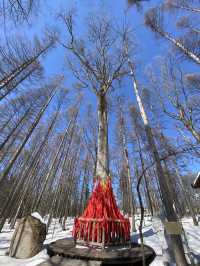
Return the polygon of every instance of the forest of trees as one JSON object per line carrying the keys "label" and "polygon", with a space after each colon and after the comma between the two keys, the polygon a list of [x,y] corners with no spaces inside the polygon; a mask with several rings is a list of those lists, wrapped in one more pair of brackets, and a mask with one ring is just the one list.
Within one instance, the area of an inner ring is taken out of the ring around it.
{"label": "forest of trees", "polygon": [[[37,17],[45,4],[38,0],[1,1],[0,8],[2,41],[0,47],[0,231],[8,218],[12,229],[18,219],[35,211],[48,216],[48,226],[54,216],[59,218],[64,230],[67,217],[81,214],[86,205],[97,176],[105,177],[110,174],[120,210],[132,217],[132,230],[135,230],[134,215],[142,209],[151,216],[164,214],[168,221],[176,221],[185,215],[192,216],[194,224],[198,225],[197,215],[200,210],[200,191],[192,189],[191,184],[197,175],[200,152],[200,76],[199,72],[200,62],[200,0],[186,0],[140,1],[124,1],[127,8],[123,18],[116,22],[112,17],[88,13],[84,21],[84,29],[79,24],[77,10],[67,7],[63,12],[51,10],[55,21],[61,25],[59,30],[50,25],[34,37],[17,33],[33,24],[37,24]],[[128,21],[128,12],[136,12],[142,20],[144,32],[148,32],[156,46],[163,45],[165,49],[165,55],[152,58],[142,74],[140,65],[145,63],[140,53],[140,42],[137,42],[137,31],[132,20]],[[48,60],[57,51],[63,55],[62,70],[54,75],[48,75]],[[171,236],[177,265],[187,265],[183,254],[180,236]],[[9,35],[9,27],[14,28],[13,34]]]}

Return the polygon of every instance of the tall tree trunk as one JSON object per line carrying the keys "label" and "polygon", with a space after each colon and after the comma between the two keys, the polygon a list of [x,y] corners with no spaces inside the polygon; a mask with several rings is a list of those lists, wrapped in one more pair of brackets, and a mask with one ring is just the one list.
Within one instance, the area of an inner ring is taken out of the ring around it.
{"label": "tall tree trunk", "polygon": [[8,126],[10,122],[13,118],[13,117],[12,113],[11,116],[9,113],[9,117],[7,121],[2,125],[1,124],[0,132],[4,131],[4,129]]}
{"label": "tall tree trunk", "polygon": [[[177,221],[177,217],[175,212],[173,208],[173,202],[171,198],[165,178],[164,171],[163,171],[161,163],[157,149],[151,129],[149,125],[148,119],[141,99],[139,94],[137,82],[135,78],[133,67],[131,62],[129,60],[129,63],[131,71],[131,75],[133,79],[133,85],[134,91],[139,108],[141,117],[145,127],[145,130],[150,149],[156,165],[157,174],[160,188],[162,196],[162,200],[165,212],[166,217],[169,222],[173,221]],[[174,253],[177,266],[186,266],[188,265],[184,252],[184,250],[181,237],[180,235],[170,235],[171,237],[171,242]]]}
{"label": "tall tree trunk", "polygon": [[98,131],[98,140],[97,157],[96,176],[98,176],[104,179],[108,176],[109,172],[109,168],[108,151],[108,133],[107,114],[107,108],[106,95],[104,94],[99,94],[98,97],[98,124],[99,122]]}
{"label": "tall tree trunk", "polygon": [[139,149],[139,153],[142,169],[142,170],[144,173],[144,177],[145,185],[147,196],[149,208],[150,208],[151,216],[153,216],[153,211],[152,202],[149,190],[149,188],[147,180],[146,172],[143,170],[145,169],[144,160],[143,158],[141,146],[138,134],[137,133],[136,131],[136,135],[138,142]]}
{"label": "tall tree trunk", "polygon": [[[178,167],[175,159],[177,158],[175,156],[170,159],[172,160],[170,160],[175,169],[176,175],[178,179],[178,185],[179,185],[181,189],[181,193],[183,194],[183,199],[186,204],[185,204],[188,208],[191,216],[193,220],[194,225],[198,226],[198,221],[196,217],[196,216],[192,202],[191,197],[185,188],[184,184],[183,183],[182,179],[179,173]],[[165,146],[168,153],[170,153],[170,151],[169,146],[165,137],[163,133],[161,131],[161,141],[166,144]],[[165,159],[164,162],[166,165]],[[171,182],[172,184],[172,181]]]}
{"label": "tall tree trunk", "polygon": [[[20,179],[15,179],[11,190],[7,196],[7,197],[1,208],[0,217],[0,233],[5,223],[7,218],[8,218],[12,211],[13,206],[16,204],[17,197],[17,193],[18,191],[21,187],[22,182],[21,182],[23,175],[24,171],[21,171],[20,175]],[[31,156],[31,154],[27,154],[24,159],[25,165],[29,163]]]}
{"label": "tall tree trunk", "polygon": [[28,115],[30,110],[31,110],[31,107],[29,107],[25,112],[20,119],[16,124],[15,126],[7,136],[4,141],[0,144],[0,151],[1,151],[9,140],[12,135],[19,126],[24,120],[27,116]]}
{"label": "tall tree trunk", "polygon": [[126,146],[124,149],[126,165],[127,170],[128,182],[129,201],[130,205],[131,219],[131,226],[132,232],[135,232],[136,231],[135,220],[135,211],[134,200],[132,186],[132,181],[130,169],[129,162],[128,152]]}
{"label": "tall tree trunk", "polygon": [[37,200],[34,207],[34,210],[37,210],[40,204],[42,197],[47,185],[49,180],[50,180],[52,176],[52,171],[54,176],[55,175],[58,169],[59,163],[58,163],[56,168],[56,163],[60,153],[63,153],[64,148],[68,137],[69,137],[71,127],[71,123],[73,125],[72,130],[73,133],[76,121],[78,115],[78,111],[76,111],[75,115],[69,122],[68,126],[67,126],[63,136],[61,140],[55,155],[51,165],[48,173],[46,177],[45,176],[44,184],[42,184],[42,188],[40,192]]}
{"label": "tall tree trunk", "polygon": [[2,152],[1,150],[2,153],[0,153],[0,160],[1,162],[5,161],[6,157],[8,157],[8,159],[10,154],[9,151],[12,151],[12,148],[15,147],[15,142],[18,138],[19,137],[21,132],[22,132],[23,124],[21,124],[15,131],[12,135],[12,138],[11,139],[4,148]]}
{"label": "tall tree trunk", "polygon": [[176,191],[175,186],[176,186],[175,181],[174,179],[174,182],[173,182],[170,172],[169,172],[166,160],[163,160],[165,173],[166,181],[170,195],[171,198],[174,203],[174,206],[177,214],[181,215],[183,214],[182,209],[180,205],[179,200],[178,200]]}
{"label": "tall tree trunk", "polygon": [[171,36],[170,34],[164,31],[158,30],[156,29],[157,32],[162,36],[173,44],[178,48],[187,56],[195,62],[195,63],[200,64],[200,58],[195,54],[188,49],[179,41],[172,37]]}
{"label": "tall tree trunk", "polygon": [[80,215],[83,211],[85,206],[85,202],[84,198],[86,191],[87,184],[88,166],[88,162],[89,156],[87,155],[85,160],[84,163],[83,175],[83,179],[81,189],[80,201],[79,204],[78,203],[80,210],[79,208],[79,213]]}
{"label": "tall tree trunk", "polygon": [[[27,186],[30,186],[30,182],[32,177],[34,174],[32,173],[35,167],[39,164],[40,158],[41,153],[45,145],[54,126],[57,119],[59,112],[59,108],[58,110],[51,121],[43,140],[39,146],[36,150],[36,152],[32,152],[33,158],[32,156],[28,157],[28,158],[25,164],[25,167],[20,174],[20,177],[14,185],[12,190],[7,198],[6,202],[4,203],[3,208],[0,214],[2,218],[0,222],[0,231],[1,231],[8,215],[9,215],[10,210],[9,212],[10,206],[14,205],[13,204],[13,200],[16,201],[17,193],[19,196],[21,189],[21,185],[25,186],[25,183],[28,183]],[[15,215],[16,219],[20,210],[20,208],[19,208]],[[22,195],[22,200],[21,205],[23,202],[25,195],[26,197],[26,192],[23,197]]]}
{"label": "tall tree trunk", "polygon": [[37,65],[35,61],[33,64],[34,64],[33,68],[29,71],[23,76],[13,84],[11,84],[10,88],[4,93],[1,95],[0,96],[0,101],[2,100],[9,94],[21,83],[34,73],[34,71],[36,71],[39,65],[37,62]]}
{"label": "tall tree trunk", "polygon": [[68,179],[66,183],[66,188],[67,188],[65,192],[66,193],[64,202],[65,204],[65,205],[63,209],[63,217],[62,226],[63,230],[66,230],[65,225],[66,225],[65,221],[66,223],[67,215],[68,217],[70,211],[70,207],[71,197],[73,193],[73,181],[74,175],[76,171],[77,167],[77,161],[79,154],[80,150],[78,151],[77,151],[74,157],[75,158],[71,158],[70,165],[69,170],[70,168],[70,174]]}
{"label": "tall tree trunk", "polygon": [[120,118],[120,125],[122,137],[123,152],[125,161],[125,170],[126,168],[125,174],[127,175],[128,179],[128,199],[130,211],[129,213],[131,214],[131,228],[132,232],[134,232],[136,231],[135,222],[135,210],[133,193],[132,186],[132,180],[129,161],[129,156],[127,146],[127,142],[125,128],[125,123],[122,111],[121,103],[120,102],[120,98],[118,102],[119,104],[119,108],[120,114],[119,112]]}

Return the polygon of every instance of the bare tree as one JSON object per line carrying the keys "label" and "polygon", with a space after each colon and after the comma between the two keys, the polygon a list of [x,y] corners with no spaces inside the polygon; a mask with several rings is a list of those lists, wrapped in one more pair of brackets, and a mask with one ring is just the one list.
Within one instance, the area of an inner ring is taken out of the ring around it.
{"label": "bare tree", "polygon": [[192,139],[199,144],[200,142],[199,114],[199,108],[198,104],[199,100],[199,93],[197,79],[194,86],[190,84],[196,81],[192,75],[185,75],[181,68],[170,59],[161,62],[162,67],[159,75],[152,79],[150,76],[150,81],[153,87],[159,96],[162,110],[167,116],[175,121],[178,129],[182,132],[187,132],[194,138],[190,138],[189,142],[193,143]]}
{"label": "bare tree", "polygon": [[[176,24],[177,28],[185,30],[185,29],[194,34],[200,34],[200,28],[198,27],[198,23],[194,21],[194,19],[192,17],[188,16],[183,16],[179,18]],[[191,37],[191,34],[190,35]]]}
{"label": "bare tree", "polygon": [[56,163],[60,161],[59,159],[61,155],[60,156],[60,152],[62,154],[63,153],[63,149],[67,140],[67,139],[69,136],[69,131],[71,128],[71,124],[74,126],[77,118],[78,112],[77,110],[74,116],[72,116],[72,117],[68,124],[62,137],[56,152],[51,164],[49,171],[45,178],[44,182],[43,182],[41,191],[40,192],[37,200],[35,204],[34,209],[38,209],[39,206],[44,192],[50,179],[54,180],[53,179],[58,169],[59,165],[59,163]]}
{"label": "bare tree", "polygon": [[163,8],[158,6],[159,7],[152,8],[148,11],[146,12],[145,17],[145,23],[150,29],[170,42],[188,58],[199,65],[200,63],[199,49],[198,42],[199,37],[197,36],[192,36],[195,37],[195,40],[191,41],[191,37],[189,38],[183,38],[179,40],[179,39],[174,38],[171,34],[166,31],[163,25]]}
{"label": "bare tree", "polygon": [[200,8],[194,6],[199,4],[199,1],[197,0],[165,0],[164,5],[166,9],[179,9],[191,12],[200,13]]}
{"label": "bare tree", "polygon": [[38,124],[42,116],[49,105],[54,96],[56,92],[56,89],[58,89],[60,84],[60,80],[58,79],[48,87],[51,87],[49,96],[48,97],[46,101],[42,107],[40,111],[36,117],[34,122],[33,123],[30,127],[27,134],[26,134],[21,143],[10,160],[6,167],[1,174],[0,181],[0,182],[7,176],[22,150],[29,139],[32,133]]}
{"label": "bare tree", "polygon": [[62,44],[66,49],[72,53],[73,57],[78,63],[80,68],[76,69],[75,64],[70,64],[74,74],[77,79],[83,87],[88,88],[96,95],[98,102],[98,120],[99,122],[98,137],[97,160],[96,175],[105,178],[109,173],[108,142],[107,104],[107,99],[106,97],[109,91],[114,87],[115,83],[123,77],[128,72],[125,66],[127,58],[124,47],[124,41],[128,33],[125,29],[122,33],[115,31],[110,21],[109,21],[104,18],[99,18],[97,19],[93,18],[89,21],[87,38],[83,40],[77,37],[74,32],[74,22],[72,13],[65,15],[60,15],[67,28],[70,38],[68,44]]}
{"label": "bare tree", "polygon": [[23,37],[13,40],[9,40],[6,47],[0,45],[0,56],[1,60],[0,67],[0,100],[4,99],[7,95],[14,91],[20,84],[26,80],[36,80],[42,78],[42,67],[38,60],[41,56],[46,54],[49,49],[55,44],[56,36],[51,33],[43,40],[39,40],[35,37],[34,44],[32,44],[26,40],[26,42]]}
{"label": "bare tree", "polygon": [[[166,217],[168,221],[177,221],[177,217],[173,207],[173,202],[170,196],[170,194],[166,180],[164,177],[164,172],[162,167],[160,158],[155,142],[150,125],[149,124],[148,118],[144,108],[144,106],[139,93],[139,89],[137,81],[135,75],[135,70],[133,65],[129,58],[128,60],[129,64],[133,83],[133,87],[136,98],[139,108],[141,117],[144,124],[147,139],[151,153],[155,162],[157,173],[159,185],[161,193],[161,196]],[[185,256],[182,242],[181,237],[180,235],[171,235],[171,242],[173,249],[175,258],[177,265],[183,266],[188,264]]]}
{"label": "bare tree", "polygon": [[134,130],[134,137],[132,133],[132,138],[136,137],[136,142],[137,148],[139,155],[139,160],[141,164],[141,169],[143,173],[144,178],[145,188],[147,196],[147,200],[151,215],[153,216],[153,206],[151,197],[150,193],[149,184],[148,180],[149,176],[147,176],[147,172],[145,170],[145,161],[143,153],[149,152],[148,151],[148,150],[145,146],[143,150],[142,147],[142,143],[147,144],[145,143],[144,142],[144,129],[141,124],[141,120],[138,112],[134,106],[131,106],[130,108],[130,112],[131,120],[133,124]]}
{"label": "bare tree", "polygon": [[28,21],[32,13],[37,11],[39,4],[40,1],[38,0],[16,0],[18,1],[9,0],[7,1],[3,0],[1,4],[0,5],[0,14],[4,19],[5,21],[7,18],[11,18],[14,22],[15,24],[20,23],[24,21]]}
{"label": "bare tree", "polygon": [[[12,224],[15,224],[16,218],[17,218],[20,211],[21,211],[22,203],[24,203],[24,199],[26,196],[27,192],[30,188],[30,183],[36,178],[33,178],[32,174],[41,159],[41,154],[48,140],[53,128],[54,127],[59,114],[60,104],[57,111],[50,122],[46,132],[42,140],[35,152],[32,152],[32,156],[28,156],[28,158],[25,162],[25,167],[22,167],[22,169],[19,178],[16,178],[16,179],[14,183],[13,188],[10,192],[5,202],[1,211],[1,217],[0,230],[2,229],[8,215],[11,214],[11,210],[14,208],[16,210]],[[15,208],[16,203],[16,199],[20,194],[20,203]],[[40,139],[36,133],[36,140]],[[37,144],[33,146],[37,147]]]}

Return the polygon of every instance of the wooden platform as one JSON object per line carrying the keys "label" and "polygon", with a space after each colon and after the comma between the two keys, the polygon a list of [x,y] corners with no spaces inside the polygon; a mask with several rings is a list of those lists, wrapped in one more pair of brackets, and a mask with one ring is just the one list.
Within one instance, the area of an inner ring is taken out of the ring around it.
{"label": "wooden platform", "polygon": [[[62,257],[71,259],[87,261],[88,262],[96,261],[100,261],[102,266],[107,265],[142,265],[142,254],[141,245],[132,243],[129,248],[117,247],[110,248],[104,249],[84,248],[75,246],[73,239],[61,239],[51,243],[47,247],[47,252],[51,257],[58,255]],[[145,245],[144,250],[146,265],[148,265],[152,262],[155,257],[155,253],[153,249]]]}
{"label": "wooden platform", "polygon": [[100,261],[91,261],[81,260],[65,258],[60,256],[55,256],[53,257],[52,257],[47,261],[40,264],[37,266],[101,266],[102,264],[102,262]]}

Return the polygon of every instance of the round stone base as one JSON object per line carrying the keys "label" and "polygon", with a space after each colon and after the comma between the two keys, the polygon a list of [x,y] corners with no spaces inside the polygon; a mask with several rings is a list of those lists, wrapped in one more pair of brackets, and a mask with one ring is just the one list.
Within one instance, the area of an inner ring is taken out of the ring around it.
{"label": "round stone base", "polygon": [[[51,243],[47,247],[47,251],[50,256],[54,256],[58,255],[67,258],[72,259],[88,261],[101,261],[101,266],[112,265],[135,265],[142,266],[142,262],[143,254],[142,250],[141,245],[135,243],[131,243],[130,247],[111,247],[103,249],[88,248],[84,248],[75,246],[74,239],[61,239]],[[155,256],[155,252],[151,247],[144,245],[144,254],[146,265],[148,265],[154,260]]]}

